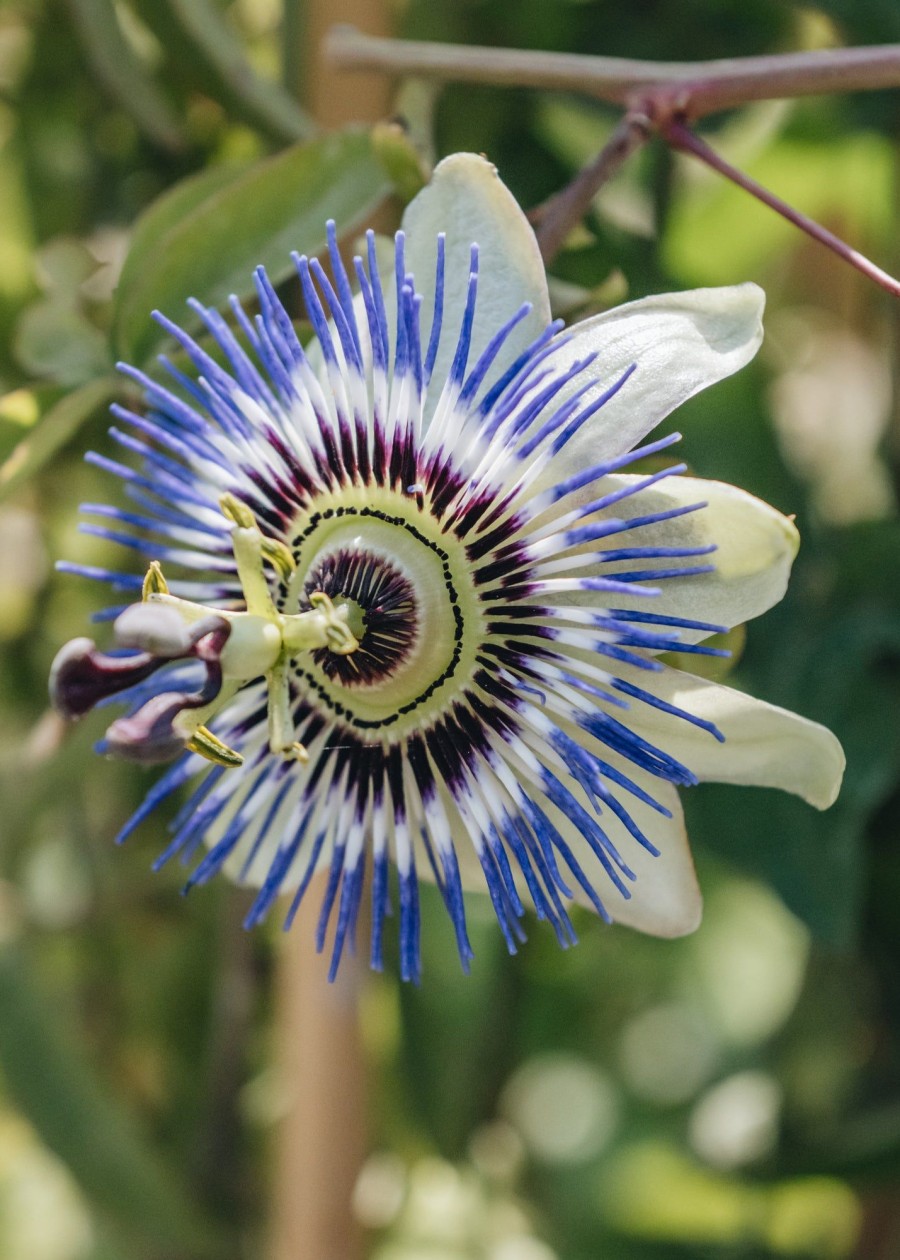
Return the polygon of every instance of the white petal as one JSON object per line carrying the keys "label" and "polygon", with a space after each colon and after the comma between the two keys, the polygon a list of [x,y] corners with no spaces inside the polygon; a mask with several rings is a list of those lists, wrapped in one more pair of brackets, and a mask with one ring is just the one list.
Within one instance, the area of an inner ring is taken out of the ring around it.
{"label": "white petal", "polygon": [[635,701],[628,724],[685,764],[700,780],[778,788],[797,795],[818,809],[827,809],[838,796],[846,760],[840,743],[828,729],[801,716],[737,691],[671,668],[649,679],[625,668],[616,671],[662,699],[716,725],[725,737],[724,745],[691,724]]}
{"label": "white petal", "polygon": [[[681,804],[676,789],[605,752],[605,758],[617,765],[660,803],[671,811],[672,817],[667,818],[620,790],[619,798],[648,839],[659,849],[659,856],[653,856],[633,839],[620,822],[605,811],[599,820],[636,876],[636,880],[630,884],[631,898],[627,901],[612,886],[587,844],[567,820],[555,819],[615,922],[651,935],[670,938],[689,934],[699,927],[702,914],[702,898],[689,846]],[[582,905],[590,904],[579,889],[576,898]]]}
{"label": "white petal", "polygon": [[[513,331],[494,363],[489,379],[496,379],[547,326],[551,319],[544,268],[534,233],[522,211],[489,162],[475,154],[460,153],[447,158],[436,167],[431,180],[406,209],[401,223],[406,233],[406,267],[415,277],[417,291],[423,294],[423,345],[427,345],[433,302],[438,233],[446,233],[444,313],[442,339],[428,395],[432,411],[452,361],[466,299],[471,245],[479,245],[479,280],[469,362],[473,367],[484,348],[505,322],[527,301],[534,309]],[[384,276],[389,311],[394,302],[394,288]]]}
{"label": "white petal", "polygon": [[[597,357],[589,370],[598,380],[582,399],[585,406],[601,395],[633,364],[637,368],[617,394],[573,437],[553,461],[540,488],[551,485],[584,468],[631,450],[678,406],[699,391],[739,370],[754,356],[761,343],[764,294],[758,286],[749,283],[733,287],[703,289],[644,298],[583,321],[561,336],[570,338],[554,362],[563,367],[596,351]],[[573,390],[581,383],[576,378],[567,389]]]}
{"label": "white petal", "polygon": [[[572,602],[598,605],[604,600],[617,606],[707,622],[729,628],[756,617],[780,601],[785,592],[792,563],[799,547],[799,535],[792,521],[761,500],[729,484],[688,477],[671,477],[618,503],[612,512],[628,519],[704,502],[707,507],[675,518],[613,536],[604,545],[610,548],[641,546],[691,548],[715,544],[716,550],[707,557],[636,560],[600,564],[593,572],[595,576],[614,576],[617,570],[691,567],[708,563],[715,565],[715,572],[648,582],[660,590],[658,597],[605,596],[600,593],[576,594]],[[595,498],[639,481],[637,476],[614,475],[594,484],[583,497]],[[695,640],[703,635],[682,632],[684,641]]]}
{"label": "white petal", "polygon": [[[656,857],[643,848],[607,808],[596,818],[635,875],[636,881],[622,880],[632,895],[626,899],[616,888],[586,840],[568,818],[539,795],[535,798],[562,835],[614,922],[660,937],[677,937],[694,931],[699,925],[702,913],[702,900],[685,829],[683,813],[677,791],[671,785],[644,772],[604,748],[604,758],[618,768],[672,813],[669,819],[618,788],[619,798],[644,834],[660,851]],[[485,893],[485,878],[471,842],[461,828],[452,827],[463,887],[466,891]],[[591,903],[559,857],[560,870],[577,903],[591,909]],[[524,903],[531,904],[524,879],[517,877],[517,884]],[[431,878],[426,864],[419,863],[420,877]],[[576,795],[582,795],[574,783],[568,784]]]}

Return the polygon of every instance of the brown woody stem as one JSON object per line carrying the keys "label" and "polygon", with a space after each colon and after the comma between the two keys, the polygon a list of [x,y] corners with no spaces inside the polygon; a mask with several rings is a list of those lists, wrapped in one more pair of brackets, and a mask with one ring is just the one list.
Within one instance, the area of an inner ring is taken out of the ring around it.
{"label": "brown woody stem", "polygon": [[673,148],[694,156],[770,207],[896,297],[900,295],[900,283],[847,244],[725,161],[686,125],[709,114],[760,100],[900,86],[900,45],[825,50],[691,63],[669,63],[529,50],[515,50],[373,38],[347,26],[333,27],[325,43],[325,55],[339,68],[376,70],[403,75],[418,74],[440,79],[576,91],[626,108],[627,112],[604,147],[567,187],[536,209],[532,216],[544,260],[549,261],[558,251],[572,227],[580,221],[600,187],[656,131]]}
{"label": "brown woody stem", "polygon": [[825,50],[698,62],[671,63],[576,54],[396,40],[367,36],[349,26],[332,27],[325,43],[325,55],[337,68],[379,71],[400,76],[414,74],[447,80],[575,91],[628,108],[652,90],[667,88],[684,114],[692,119],[754,101],[900,86],[900,45]]}
{"label": "brown woody stem", "polygon": [[530,215],[544,261],[549,262],[558,252],[572,228],[583,217],[601,186],[612,177],[629,156],[645,144],[651,134],[651,125],[647,116],[638,111],[629,111],[621,120],[607,142],[597,155],[576,177],[570,184],[535,209]]}

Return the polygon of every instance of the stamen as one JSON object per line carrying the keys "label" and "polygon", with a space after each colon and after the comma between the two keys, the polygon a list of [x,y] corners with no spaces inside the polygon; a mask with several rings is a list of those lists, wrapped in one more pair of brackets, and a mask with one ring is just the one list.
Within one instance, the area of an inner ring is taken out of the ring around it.
{"label": "stamen", "polygon": [[152,561],[145,576],[142,588],[142,600],[147,601],[151,595],[163,595],[169,593],[169,587],[163,576],[161,566],[158,561]]}
{"label": "stamen", "polygon": [[279,540],[268,538],[263,538],[262,545],[263,556],[273,564],[282,580],[287,581],[296,569],[296,562],[288,546]]}
{"label": "stamen", "polygon": [[197,753],[213,763],[229,768],[234,768],[242,765],[244,760],[243,756],[226,745],[205,726],[199,726],[185,746],[188,750]]}

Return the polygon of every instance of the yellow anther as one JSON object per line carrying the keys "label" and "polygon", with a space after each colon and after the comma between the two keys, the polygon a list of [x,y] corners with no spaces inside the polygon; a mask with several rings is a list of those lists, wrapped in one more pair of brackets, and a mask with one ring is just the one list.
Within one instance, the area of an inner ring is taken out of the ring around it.
{"label": "yellow anther", "polygon": [[236,525],[241,528],[257,528],[257,522],[251,510],[232,493],[227,492],[219,498],[219,506],[224,515]]}
{"label": "yellow anther", "polygon": [[169,587],[163,575],[159,561],[152,561],[144,578],[142,589],[142,599],[145,603],[153,595],[163,595],[169,593]]}
{"label": "yellow anther", "polygon": [[281,578],[285,580],[289,579],[296,569],[296,562],[292,553],[285,543],[271,538],[263,537],[261,547],[263,557],[273,565]]}
{"label": "yellow anther", "polygon": [[309,763],[309,754],[307,748],[301,743],[295,740],[290,749],[285,750],[285,755],[290,757],[304,764]]}
{"label": "yellow anther", "polygon": [[188,749],[219,765],[232,768],[237,767],[243,764],[243,757],[225,744],[206,727],[201,725],[195,732],[187,744]]}

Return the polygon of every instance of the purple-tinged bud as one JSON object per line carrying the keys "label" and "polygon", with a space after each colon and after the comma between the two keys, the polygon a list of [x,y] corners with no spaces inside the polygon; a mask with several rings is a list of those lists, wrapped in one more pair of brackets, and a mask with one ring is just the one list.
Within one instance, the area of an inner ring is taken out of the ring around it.
{"label": "purple-tinged bud", "polygon": [[51,702],[61,715],[70,719],[82,717],[98,703],[146,679],[163,663],[146,652],[126,657],[113,657],[99,651],[92,640],[78,637],[66,644],[57,654],[51,667],[49,685]]}
{"label": "purple-tinged bud", "polygon": [[216,654],[205,660],[206,678],[201,688],[195,692],[164,692],[149,699],[135,712],[118,719],[109,727],[103,742],[103,751],[134,761],[149,764],[171,760],[182,752],[190,737],[190,733],[179,733],[173,724],[181,713],[209,705],[217,698],[222,686],[222,671],[218,656],[230,632],[229,624],[219,619],[219,625],[200,638],[208,645],[213,638],[220,640]]}
{"label": "purple-tinged bud", "polygon": [[173,606],[150,601],[131,606],[118,617],[114,629],[121,647],[142,649],[129,656],[113,656],[100,652],[89,638],[79,638],[62,647],[51,668],[50,691],[53,704],[65,718],[80,718],[100,702],[145,680],[166,664],[192,658],[203,665],[205,676],[197,691],[164,690],[166,675],[160,677],[158,694],[149,697],[139,708],[113,722],[101,744],[103,751],[146,764],[170,760],[182,752],[191,734],[177,731],[174,723],[182,712],[205,708],[218,698],[223,682],[222,653],[233,629],[229,620],[213,613],[189,623]]}
{"label": "purple-tinged bud", "polygon": [[184,693],[168,692],[152,698],[133,714],[119,718],[107,730],[102,746],[104,752],[143,764],[152,764],[172,760],[184,750],[187,738],[174,730],[174,721],[189,699]]}

